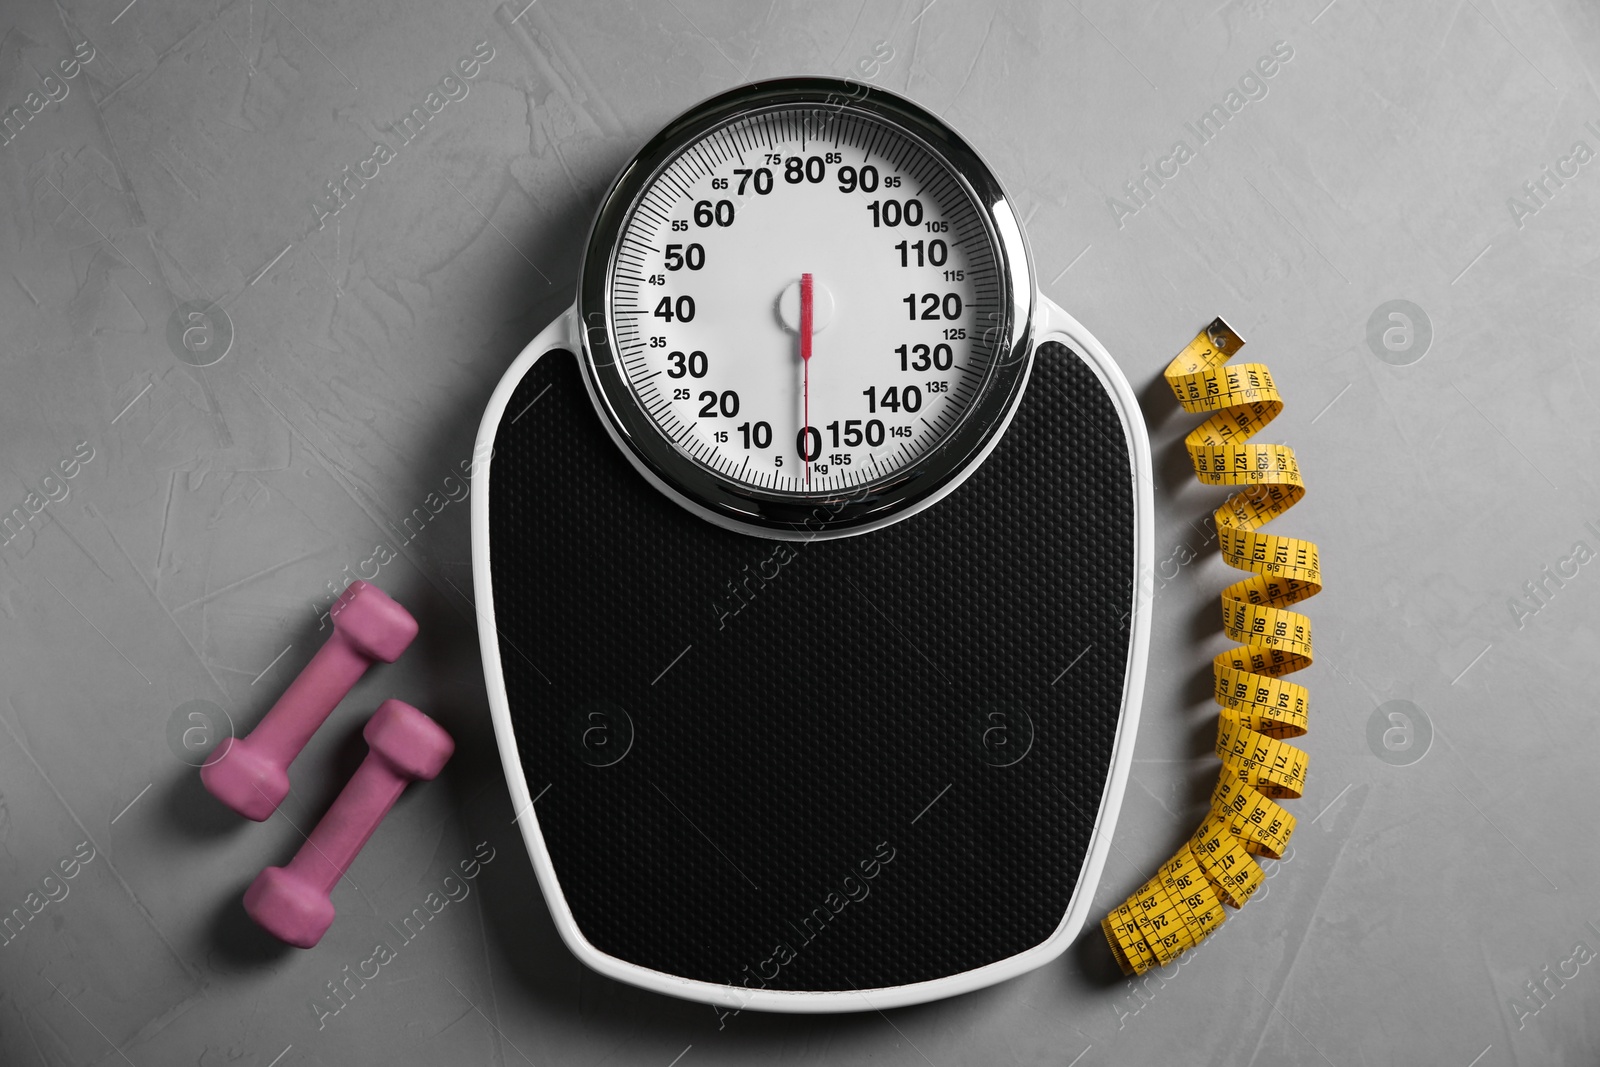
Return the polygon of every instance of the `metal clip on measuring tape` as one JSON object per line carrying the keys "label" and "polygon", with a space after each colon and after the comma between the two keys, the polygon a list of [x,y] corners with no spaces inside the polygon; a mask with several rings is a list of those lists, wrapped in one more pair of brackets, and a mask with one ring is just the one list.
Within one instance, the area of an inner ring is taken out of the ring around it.
{"label": "metal clip on measuring tape", "polygon": [[1187,435],[1186,445],[1198,479],[1208,485],[1245,485],[1214,512],[1223,560],[1252,575],[1222,591],[1224,631],[1241,645],[1214,657],[1215,698],[1221,709],[1215,751],[1224,762],[1207,817],[1189,841],[1143,886],[1102,920],[1102,929],[1123,972],[1132,975],[1167,963],[1222,924],[1225,904],[1239,909],[1260,885],[1264,875],[1254,856],[1281,859],[1297,820],[1275,801],[1301,797],[1308,756],[1284,740],[1306,733],[1307,689],[1282,678],[1312,663],[1310,620],[1287,607],[1316,594],[1322,588],[1317,546],[1305,540],[1262,533],[1258,529],[1299,502],[1305,491],[1293,450],[1284,445],[1245,442],[1280,413],[1283,405],[1268,368],[1258,363],[1225,364],[1245,343],[1220,317],[1198,334],[1163,372],[1184,410],[1211,416]]}

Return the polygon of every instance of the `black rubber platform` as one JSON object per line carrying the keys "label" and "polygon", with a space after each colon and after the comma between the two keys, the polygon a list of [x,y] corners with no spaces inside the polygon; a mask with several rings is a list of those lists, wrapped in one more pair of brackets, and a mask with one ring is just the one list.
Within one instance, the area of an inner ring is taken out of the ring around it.
{"label": "black rubber platform", "polygon": [[1122,696],[1134,583],[1133,483],[1119,418],[1094,373],[1065,347],[1045,344],[1011,427],[981,469],[940,504],[884,530],[834,541],[785,543],[731,533],[693,516],[652,488],[617,450],[591,407],[575,357],[558,351],[537,362],[517,388],[496,436],[489,504],[495,619],[518,751],[560,884],[583,935],[603,952],[646,968],[707,982],[787,990],[851,990],[929,981],[1007,958],[1046,940],[1064,917],[1101,800]]}

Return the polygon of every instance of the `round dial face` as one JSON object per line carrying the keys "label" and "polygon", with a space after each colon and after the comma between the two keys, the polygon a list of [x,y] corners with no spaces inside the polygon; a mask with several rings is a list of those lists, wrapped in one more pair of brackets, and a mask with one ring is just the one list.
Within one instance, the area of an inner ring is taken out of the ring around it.
{"label": "round dial face", "polygon": [[963,417],[994,357],[994,334],[984,350],[984,329],[1001,311],[994,243],[971,196],[939,158],[920,142],[880,120],[792,106],[746,116],[691,143],[655,177],[624,228],[611,271],[610,297],[618,354],[638,402],[677,448],[725,478],[752,486],[797,492],[832,492],[891,476],[939,443]]}
{"label": "round dial face", "polygon": [[[914,105],[876,90],[819,98],[815,81],[752,86],[746,107],[738,90],[664,132],[619,179],[591,239],[591,258],[604,241],[604,278],[586,278],[604,308],[606,352],[590,354],[600,393],[634,450],[671,490],[715,483],[702,494],[769,502],[851,499],[894,509],[934,493],[979,457],[1021,392],[1027,346],[1018,342],[1017,270],[1026,271],[1026,252],[996,183],[964,142]],[[585,315],[592,347],[595,317]]]}

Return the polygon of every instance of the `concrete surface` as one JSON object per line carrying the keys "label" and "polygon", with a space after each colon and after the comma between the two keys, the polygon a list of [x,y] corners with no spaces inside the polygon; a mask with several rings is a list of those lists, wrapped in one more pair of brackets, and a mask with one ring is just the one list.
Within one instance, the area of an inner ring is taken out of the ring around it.
{"label": "concrete surface", "polygon": [[[25,909],[0,948],[0,1061],[9,1064],[675,1064],[1577,1064],[1600,1060],[1600,853],[1595,849],[1600,525],[1594,344],[1600,325],[1600,8],[1580,0],[1384,5],[1367,0],[1207,3],[794,3],[290,0],[11,0],[0,14],[0,104],[11,117],[0,152],[0,505],[32,516],[0,544],[0,910]],[[1057,964],[984,992],[916,1009],[838,1018],[735,1017],[615,985],[581,969],[557,941],[515,830],[486,712],[472,611],[467,509],[455,480],[491,388],[523,342],[571,299],[579,246],[598,194],[639,143],[688,104],[748,79],[805,72],[851,75],[909,94],[966,132],[1018,198],[1046,290],[1098,334],[1141,392],[1160,466],[1157,541],[1164,559],[1199,555],[1158,588],[1150,686],[1134,775],[1101,897],[1107,907],[1146,878],[1198,821],[1212,779],[1208,658],[1222,646],[1215,597],[1229,577],[1199,524],[1218,497],[1187,474],[1179,440],[1190,425],[1158,380],[1168,358],[1213,314],[1226,315],[1278,377],[1289,406],[1268,436],[1296,446],[1310,491],[1282,528],[1321,543],[1329,588],[1306,607],[1316,626],[1310,781],[1293,850],[1256,900],[1183,965],[1138,986],[1116,978],[1094,928]],[[320,616],[349,575],[372,572],[423,620],[423,637],[400,663],[368,677],[296,765],[296,793],[268,824],[244,825],[202,794],[193,764],[229,723],[248,730],[321,641]],[[362,753],[357,712],[394,693],[436,713],[461,744],[443,778],[405,797],[338,890],[339,921],[316,951],[281,950],[248,924],[238,896],[260,865],[285,861]],[[343,204],[327,192],[476,48],[477,74]],[[395,947],[376,977],[336,1000],[329,985],[364,966],[379,939]],[[1229,122],[1203,144],[1189,126],[1238,90]],[[416,907],[439,910],[409,941],[394,930]]]}

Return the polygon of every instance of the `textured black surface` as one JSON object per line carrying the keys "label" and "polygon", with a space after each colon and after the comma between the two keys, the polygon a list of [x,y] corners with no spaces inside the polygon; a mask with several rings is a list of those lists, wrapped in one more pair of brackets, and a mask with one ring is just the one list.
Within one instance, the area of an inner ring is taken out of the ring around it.
{"label": "textured black surface", "polygon": [[871,988],[931,980],[1004,959],[1044,941],[1064,917],[1100,803],[1120,706],[1134,583],[1132,482],[1118,417],[1093,372],[1065,347],[1044,344],[1013,424],[984,465],[952,495],[918,515],[873,534],[791,545],[730,533],[692,516],[642,480],[605,433],[570,354],[547,355],[520,382],[497,434],[490,486],[490,535],[496,626],[518,750],[557,875],[582,934],[603,952],[645,967],[707,982],[796,990]]}

